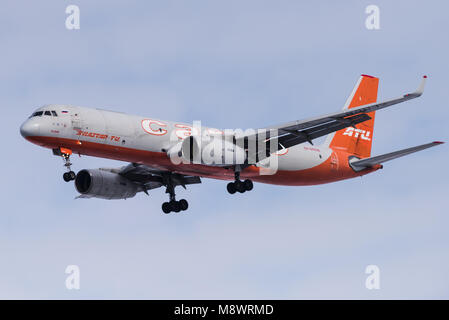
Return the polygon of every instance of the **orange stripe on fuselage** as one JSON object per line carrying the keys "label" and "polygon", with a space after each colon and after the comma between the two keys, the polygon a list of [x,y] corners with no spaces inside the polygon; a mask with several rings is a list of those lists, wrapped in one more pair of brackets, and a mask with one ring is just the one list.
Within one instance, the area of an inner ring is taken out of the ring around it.
{"label": "orange stripe on fuselage", "polygon": [[[52,149],[63,147],[71,150],[75,153],[91,156],[136,163],[147,165],[157,169],[170,171],[188,175],[196,175],[201,177],[225,180],[234,180],[234,171],[226,168],[197,164],[173,164],[167,154],[162,152],[155,152],[93,142],[83,141],[80,145],[78,140],[55,137],[40,136],[38,137],[26,137],[26,139],[35,144]],[[280,185],[300,186],[305,185],[314,185],[332,182],[359,176],[369,173],[378,169],[376,168],[355,172],[349,167],[347,159],[349,154],[334,150],[333,154],[337,159],[337,167],[331,160],[332,156],[319,165],[308,169],[293,171],[279,170],[273,175],[260,175],[260,169],[255,166],[251,166],[242,171],[241,175],[241,179],[250,178],[256,182]]]}
{"label": "orange stripe on fuselage", "polygon": [[[348,158],[351,154],[344,151],[333,150],[333,153],[328,159],[319,165],[308,169],[294,171],[278,170],[275,175],[262,175],[252,178],[255,181],[259,182],[279,185],[298,186],[316,185],[334,182],[368,174],[381,168],[381,166],[377,166],[373,168],[355,172],[349,165]],[[335,157],[339,160],[337,166],[332,162],[332,155]]]}

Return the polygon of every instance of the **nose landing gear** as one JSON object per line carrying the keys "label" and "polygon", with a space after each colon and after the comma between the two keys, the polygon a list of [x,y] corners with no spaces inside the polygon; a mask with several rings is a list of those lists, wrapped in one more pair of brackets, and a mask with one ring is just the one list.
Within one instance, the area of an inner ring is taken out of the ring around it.
{"label": "nose landing gear", "polygon": [[76,176],[75,172],[71,170],[71,166],[72,164],[70,161],[70,155],[72,154],[72,150],[64,148],[57,148],[59,149],[54,149],[53,152],[56,156],[57,155],[61,156],[64,162],[64,165],[68,171],[63,174],[63,178],[65,182],[69,182],[70,181],[75,180]]}
{"label": "nose landing gear", "polygon": [[76,176],[75,172],[73,171],[68,171],[70,172],[66,172],[63,174],[63,178],[65,182],[69,182],[70,181],[75,180]]}

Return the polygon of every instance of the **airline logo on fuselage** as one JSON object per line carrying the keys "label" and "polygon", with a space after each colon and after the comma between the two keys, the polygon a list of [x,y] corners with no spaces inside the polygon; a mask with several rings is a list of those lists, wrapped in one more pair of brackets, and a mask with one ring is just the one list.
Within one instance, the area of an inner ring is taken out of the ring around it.
{"label": "airline logo on fuselage", "polygon": [[342,134],[350,137],[359,138],[359,135],[362,140],[371,141],[370,134],[371,136],[371,132],[366,130],[358,129],[351,127],[347,127],[345,132]]}
{"label": "airline logo on fuselage", "polygon": [[[98,139],[105,140],[109,137],[109,135],[105,134],[102,134],[94,132],[90,132],[77,129],[75,129],[76,131],[76,136],[80,136],[94,138]],[[116,136],[110,136],[110,139],[112,141],[120,141],[120,137]]]}

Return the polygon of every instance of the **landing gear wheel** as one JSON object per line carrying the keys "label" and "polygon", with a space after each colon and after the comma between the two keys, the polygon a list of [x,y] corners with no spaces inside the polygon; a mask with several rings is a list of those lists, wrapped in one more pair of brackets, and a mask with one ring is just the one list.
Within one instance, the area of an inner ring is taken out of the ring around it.
{"label": "landing gear wheel", "polygon": [[238,180],[234,182],[235,186],[235,188],[238,192],[243,193],[246,191],[245,185],[242,181]]}
{"label": "landing gear wheel", "polygon": [[171,212],[171,208],[170,203],[166,202],[165,201],[162,205],[162,209],[165,214],[169,214]]}
{"label": "landing gear wheel", "polygon": [[253,188],[253,182],[251,180],[247,179],[243,182],[246,192],[247,191],[251,191]]}
{"label": "landing gear wheel", "polygon": [[169,202],[171,210],[177,213],[181,211],[181,207],[179,202],[173,200]]}
{"label": "landing gear wheel", "polygon": [[238,179],[237,179],[233,182],[231,182],[227,184],[227,191],[231,194],[233,194],[237,192],[242,193],[247,192],[245,191],[250,191],[254,188],[252,180],[248,179],[242,181]]}
{"label": "landing gear wheel", "polygon": [[179,204],[182,211],[184,211],[188,209],[188,204],[187,200],[183,199],[181,199],[180,201],[179,199]]}
{"label": "landing gear wheel", "polygon": [[63,178],[65,182],[68,182],[72,180],[72,179],[69,172],[67,172],[63,174]]}
{"label": "landing gear wheel", "polygon": [[187,200],[183,199],[177,201],[176,198],[175,189],[177,180],[173,178],[175,178],[172,173],[167,173],[162,175],[163,184],[167,187],[165,192],[169,195],[169,201],[162,204],[162,209],[164,213],[169,214],[167,213],[173,212],[180,213],[178,212],[187,210],[189,206]]}
{"label": "landing gear wheel", "polygon": [[236,190],[234,182],[231,182],[227,184],[227,191],[231,194],[235,194],[237,190]]}
{"label": "landing gear wheel", "polygon": [[75,172],[71,170],[71,166],[72,164],[70,161],[70,155],[72,154],[72,150],[65,148],[59,147],[61,148],[53,149],[53,154],[56,155],[61,156],[64,162],[64,166],[66,167],[67,172],[64,173],[63,176],[64,181],[68,182],[72,180],[75,180],[76,176]]}

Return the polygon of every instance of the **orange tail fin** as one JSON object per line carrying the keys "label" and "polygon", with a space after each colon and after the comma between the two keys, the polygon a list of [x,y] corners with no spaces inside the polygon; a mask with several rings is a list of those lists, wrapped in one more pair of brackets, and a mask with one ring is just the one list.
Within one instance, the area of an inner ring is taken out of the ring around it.
{"label": "orange tail fin", "polygon": [[[368,113],[371,119],[356,125],[356,128],[350,127],[340,130],[329,135],[326,140],[326,143],[330,148],[335,149],[343,150],[362,158],[369,157],[371,153],[371,149],[373,134],[375,116],[375,112]],[[378,78],[362,74],[347,101],[343,109],[349,109],[363,105],[373,103],[377,101],[377,96],[379,79]]]}

